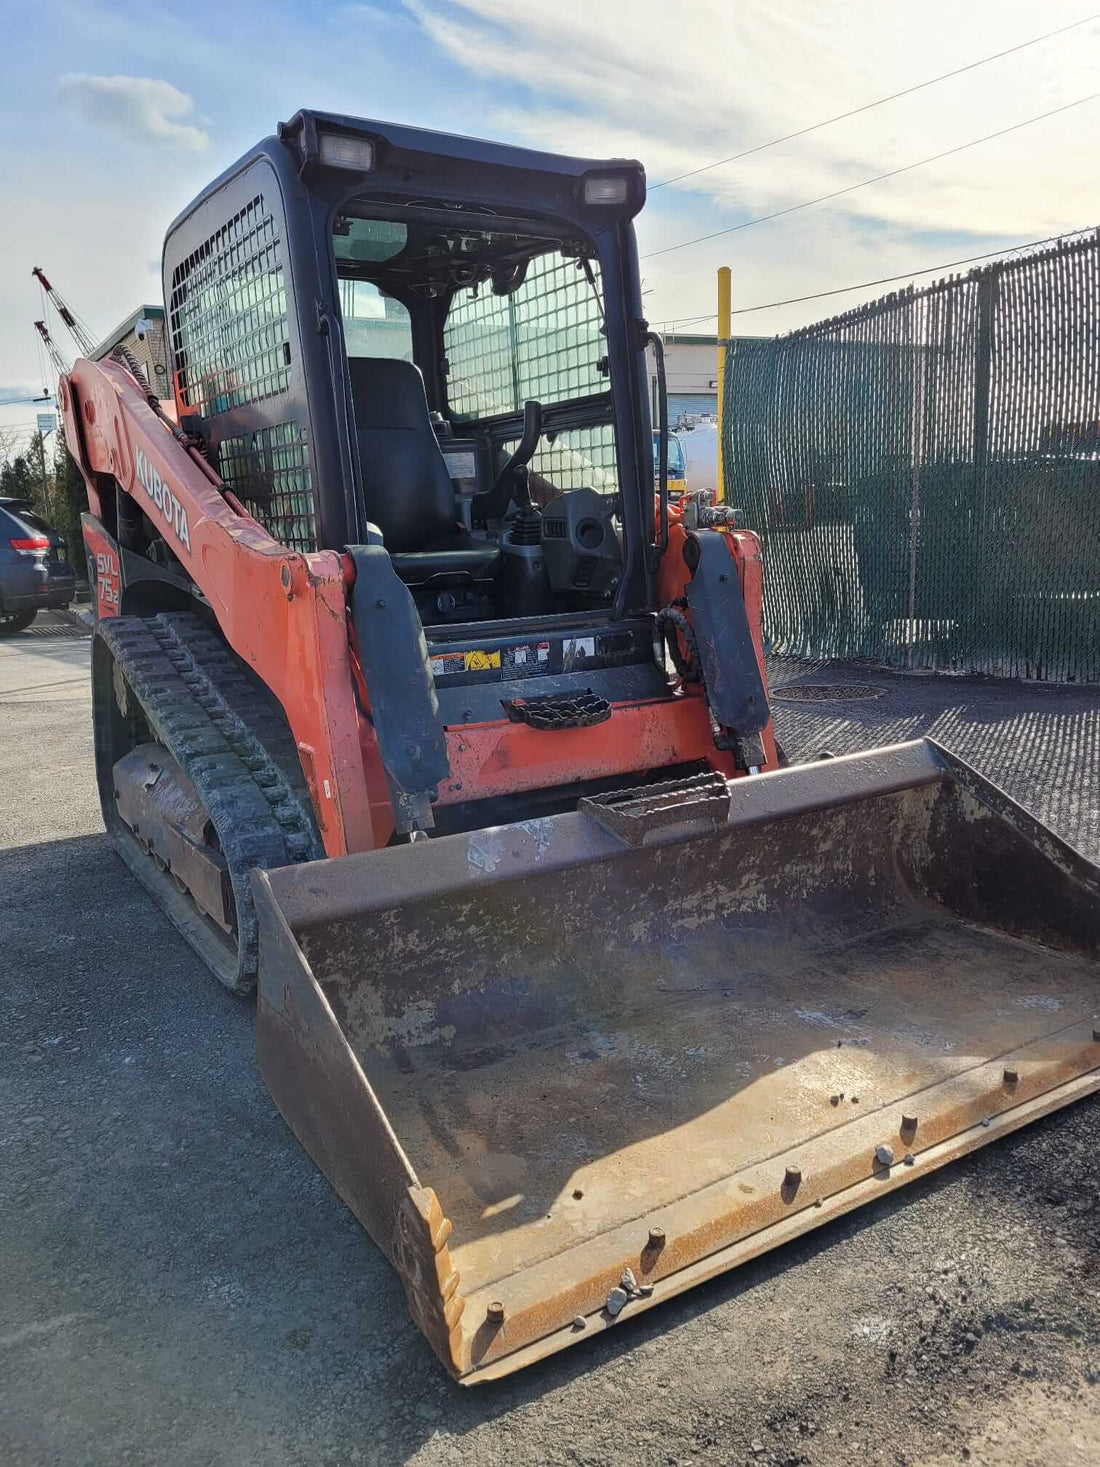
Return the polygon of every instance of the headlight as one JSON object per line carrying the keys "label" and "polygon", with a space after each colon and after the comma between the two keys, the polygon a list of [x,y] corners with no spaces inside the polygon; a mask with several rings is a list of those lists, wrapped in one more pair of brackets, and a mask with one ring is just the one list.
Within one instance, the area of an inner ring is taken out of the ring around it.
{"label": "headlight", "polygon": [[585,204],[606,205],[620,205],[626,203],[628,196],[628,179],[623,176],[587,176],[584,181],[583,194]]}
{"label": "headlight", "polygon": [[374,164],[374,144],[371,140],[338,133],[322,132],[319,138],[319,160],[328,166],[364,172],[372,171]]}

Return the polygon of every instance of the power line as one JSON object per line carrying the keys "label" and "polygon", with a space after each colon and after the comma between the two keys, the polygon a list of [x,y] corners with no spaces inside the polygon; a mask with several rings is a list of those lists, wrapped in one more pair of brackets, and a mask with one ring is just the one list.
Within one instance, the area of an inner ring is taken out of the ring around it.
{"label": "power line", "polygon": [[[923,275],[931,274],[1060,241],[1068,235],[1056,235],[999,250],[881,278],[786,299],[731,310],[731,315],[745,314],[819,299],[910,279]],[[717,319],[717,312],[685,318],[667,318],[656,325],[684,326]],[[1088,231],[1073,231],[1080,234]]]}
{"label": "power line", "polygon": [[650,192],[746,157],[855,116],[891,101],[904,97],[1080,27],[1100,17],[1100,13],[1095,13],[1082,19],[932,78],[855,108],[708,164],[697,167],[647,187]]}
{"label": "power line", "polygon": [[847,194],[945,158],[1022,129],[1035,123],[1060,114],[1096,99],[1100,93],[1093,93],[1067,104],[922,159],[807,201],[698,237],[648,253],[641,259],[650,259],[788,215]]}

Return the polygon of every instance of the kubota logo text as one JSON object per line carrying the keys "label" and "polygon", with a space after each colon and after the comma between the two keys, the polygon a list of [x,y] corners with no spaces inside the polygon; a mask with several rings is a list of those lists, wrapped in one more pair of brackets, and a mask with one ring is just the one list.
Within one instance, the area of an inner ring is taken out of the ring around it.
{"label": "kubota logo text", "polygon": [[141,448],[137,448],[135,454],[135,467],[137,476],[145,491],[184,546],[190,551],[189,527],[186,510],[171,489],[149,462]]}

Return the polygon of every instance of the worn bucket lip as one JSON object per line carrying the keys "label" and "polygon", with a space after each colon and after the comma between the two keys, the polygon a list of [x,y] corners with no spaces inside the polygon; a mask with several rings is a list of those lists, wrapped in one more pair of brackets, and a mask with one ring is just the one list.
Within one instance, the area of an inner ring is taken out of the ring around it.
{"label": "worn bucket lip", "polygon": [[[1096,1017],[1071,1024],[795,1146],[551,1258],[462,1297],[467,1353],[459,1379],[468,1385],[497,1378],[585,1339],[921,1176],[1100,1087],[1100,1041]],[[650,1293],[632,1298],[617,1317],[609,1316],[603,1303],[627,1267]],[[923,1118],[907,1140],[901,1117],[915,1109]],[[657,1253],[647,1246],[649,1229],[662,1229],[666,1243]],[[736,1203],[732,1191],[751,1182],[755,1201]],[[885,1143],[895,1150],[892,1166],[876,1161],[876,1149]],[[489,1323],[486,1311],[498,1302],[504,1305],[503,1325]],[[795,1191],[786,1182],[791,1167],[802,1175]],[[1006,1084],[1005,1069],[1018,1073],[1017,1082]]]}
{"label": "worn bucket lip", "polygon": [[[686,1291],[725,1273],[928,1174],[1065,1106],[1100,1091],[1100,1068],[1091,1069],[1021,1104],[960,1131],[946,1141],[914,1154],[914,1161],[865,1178],[822,1200],[821,1207],[810,1205],[655,1280],[652,1294],[632,1301],[613,1319],[602,1309],[583,1316],[584,1328],[572,1322],[473,1364],[456,1378],[463,1385],[489,1384],[585,1340],[591,1339]],[[465,1303],[471,1309],[474,1296]]]}

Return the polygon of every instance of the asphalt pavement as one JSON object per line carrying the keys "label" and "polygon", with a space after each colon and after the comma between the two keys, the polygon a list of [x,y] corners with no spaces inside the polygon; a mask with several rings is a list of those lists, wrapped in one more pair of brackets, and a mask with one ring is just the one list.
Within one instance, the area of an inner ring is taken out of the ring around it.
{"label": "asphalt pavement", "polygon": [[[0,643],[0,1452],[0,1464],[226,1464],[610,1464],[945,1464],[950,1462],[1079,1467],[1100,1462],[1100,1100],[1086,1101],[759,1260],[498,1385],[467,1390],[448,1382],[409,1317],[397,1277],[308,1160],[275,1112],[254,1066],[252,1009],[210,979],[113,853],[101,827],[93,780],[87,633],[55,615]],[[797,665],[775,667],[779,734],[794,758],[929,732],[986,771],[1096,860],[1100,855],[1100,696],[1095,692]],[[879,696],[794,702],[784,690],[803,683],[874,687]]]}

